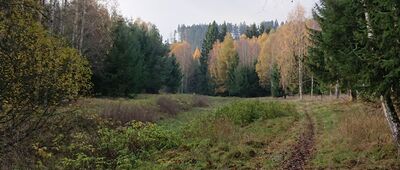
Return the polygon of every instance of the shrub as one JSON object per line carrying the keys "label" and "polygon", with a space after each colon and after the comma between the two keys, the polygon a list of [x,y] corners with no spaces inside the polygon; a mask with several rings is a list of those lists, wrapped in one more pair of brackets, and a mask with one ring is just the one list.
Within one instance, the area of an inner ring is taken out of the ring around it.
{"label": "shrub", "polygon": [[231,120],[236,124],[244,126],[249,124],[259,119],[270,119],[290,115],[296,113],[296,110],[294,106],[290,104],[285,104],[274,102],[247,101],[239,101],[241,102],[236,102],[232,104],[217,110],[216,115],[218,117],[225,117]]}
{"label": "shrub", "polygon": [[174,116],[182,110],[182,108],[178,103],[178,102],[169,98],[165,97],[159,97],[156,102],[159,107],[159,108],[161,112],[166,113],[170,115]]}
{"label": "shrub", "polygon": [[208,97],[200,95],[194,95],[192,99],[192,106],[195,107],[206,107],[210,106],[209,102]]}
{"label": "shrub", "polygon": [[[91,73],[88,61],[83,57],[79,53],[76,49],[69,48],[68,44],[49,34],[36,19],[41,8],[36,1],[30,1],[25,0],[16,2],[18,5],[12,4],[16,1],[1,1],[0,14],[0,37],[1,41],[0,50],[0,154],[0,164],[14,148],[30,147],[32,139],[36,136],[38,131],[44,128],[49,124],[50,118],[58,114],[57,108],[69,101],[76,100],[82,93],[90,88],[90,81]],[[12,165],[13,162],[6,162]]]}
{"label": "shrub", "polygon": [[133,120],[145,122],[154,122],[160,119],[161,115],[157,113],[155,109],[149,106],[144,106],[132,104],[124,103],[118,103],[110,102],[103,110],[101,114],[101,116],[106,118],[110,118],[114,120],[119,121],[124,124]]}

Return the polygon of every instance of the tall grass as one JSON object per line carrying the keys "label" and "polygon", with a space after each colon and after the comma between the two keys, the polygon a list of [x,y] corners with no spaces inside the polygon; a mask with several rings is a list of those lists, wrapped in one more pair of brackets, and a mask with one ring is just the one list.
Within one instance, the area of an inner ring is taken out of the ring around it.
{"label": "tall grass", "polygon": [[133,120],[135,120],[145,122],[154,122],[158,120],[162,117],[159,113],[157,113],[155,108],[149,106],[137,105],[129,103],[117,102],[108,102],[104,107],[102,111],[101,116],[106,118],[110,118],[114,120],[119,121],[124,124]]}
{"label": "tall grass", "polygon": [[244,126],[254,122],[259,119],[271,119],[284,116],[291,115],[295,114],[297,112],[295,106],[291,104],[286,104],[275,102],[271,102],[249,101],[239,101],[227,106],[220,109],[216,112],[216,117],[223,117],[227,118],[231,120],[236,124]]}
{"label": "tall grass", "polygon": [[385,144],[390,144],[392,141],[389,128],[382,112],[380,109],[364,106],[363,110],[359,109],[359,108],[350,113],[342,115],[338,127],[338,131],[340,135],[348,140],[350,147],[358,150],[362,150],[376,145],[381,146]]}

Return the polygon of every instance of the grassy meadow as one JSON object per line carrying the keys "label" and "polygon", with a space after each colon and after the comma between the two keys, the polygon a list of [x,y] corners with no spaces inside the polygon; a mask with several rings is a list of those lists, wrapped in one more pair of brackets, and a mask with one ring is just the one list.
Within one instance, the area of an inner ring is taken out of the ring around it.
{"label": "grassy meadow", "polygon": [[[400,167],[400,163],[385,120],[379,106],[358,102],[350,102],[344,99],[336,100],[325,98],[308,98],[302,101],[295,99],[253,98],[215,97],[188,95],[140,95],[133,99],[83,98],[68,106],[68,110],[74,110],[70,114],[62,118],[62,122],[57,122],[45,135],[53,140],[44,140],[34,145],[35,150],[34,157],[31,159],[38,169],[48,168],[53,169],[282,169],[295,151],[300,136],[306,129],[307,120],[315,126],[312,151],[305,164],[306,169],[395,169]],[[16,156],[8,159],[18,159],[18,151],[14,151]],[[310,120],[305,118],[309,114]]]}

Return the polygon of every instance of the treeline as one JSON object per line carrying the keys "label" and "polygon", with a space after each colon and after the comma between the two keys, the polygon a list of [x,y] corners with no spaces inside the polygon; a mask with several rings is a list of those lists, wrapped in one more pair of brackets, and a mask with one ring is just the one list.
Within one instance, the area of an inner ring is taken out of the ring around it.
{"label": "treeline", "polygon": [[[40,2],[44,13],[41,23],[53,34],[62,38],[68,42],[70,46],[75,48],[89,61],[92,72],[93,72],[92,81],[93,86],[92,93],[98,96],[131,96],[138,93],[158,93],[160,89],[169,92],[176,92],[179,87],[181,80],[180,69],[176,62],[176,60],[169,56],[169,49],[168,45],[164,43],[155,25],[140,20],[132,21],[126,20],[115,11],[117,7],[109,4],[116,4],[111,0],[107,1],[89,0],[51,0]],[[169,74],[174,71],[174,75]]]}
{"label": "treeline", "polygon": [[[268,33],[272,30],[278,28],[279,24],[277,20],[264,21],[257,25],[255,23],[250,25],[246,24],[245,22],[237,24],[228,23],[218,24],[219,31],[224,29],[228,32],[230,32],[235,40],[239,39],[241,35],[246,34],[249,38],[255,35],[259,35],[265,32]],[[174,37],[172,42],[179,41],[183,41],[188,42],[191,46],[193,52],[197,48],[202,48],[202,44],[208,29],[209,25],[205,24],[194,24],[190,26],[184,25],[179,25],[177,29],[174,33]]]}
{"label": "treeline", "polygon": [[181,92],[192,92],[211,95],[236,96],[246,97],[267,96],[271,95],[277,97],[299,94],[302,99],[303,93],[317,94],[328,93],[332,87],[331,84],[324,84],[314,81],[314,77],[304,63],[308,53],[307,49],[310,44],[309,29],[315,29],[319,27],[313,20],[305,18],[305,11],[303,7],[299,5],[289,16],[288,21],[278,27],[265,30],[262,26],[251,25],[237,40],[229,30],[224,28],[224,23],[221,28],[216,22],[209,25],[201,50],[197,47],[193,53],[191,53],[192,43],[185,41],[174,43],[171,50],[176,56],[183,69],[184,76]]}
{"label": "treeline", "polygon": [[364,99],[368,99],[374,101],[378,98],[381,98],[381,102],[384,112],[389,124],[396,144],[400,153],[400,121],[397,115],[400,98],[400,27],[399,23],[400,5],[400,1],[363,0],[364,1],[344,0],[339,1],[331,0],[321,0],[321,5],[317,7],[314,13],[314,17],[320,26],[320,29],[311,30],[311,36],[312,44],[307,62],[307,64],[315,77],[321,82],[328,84],[336,83],[345,88],[351,90],[351,96],[355,99],[359,96]]}

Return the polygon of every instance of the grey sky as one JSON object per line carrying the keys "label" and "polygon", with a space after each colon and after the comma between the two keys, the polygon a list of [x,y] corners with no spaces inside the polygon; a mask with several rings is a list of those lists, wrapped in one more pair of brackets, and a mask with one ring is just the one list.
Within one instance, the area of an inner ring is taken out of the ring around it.
{"label": "grey sky", "polygon": [[188,25],[202,23],[209,23],[215,20],[219,23],[225,22],[238,23],[242,22],[251,23],[259,23],[264,20],[273,20],[278,19],[279,22],[286,20],[288,14],[298,2],[304,6],[308,13],[307,15],[310,16],[311,10],[318,0],[293,0],[293,4],[290,0],[118,0],[120,12],[126,17],[131,18],[140,18],[156,25],[159,29],[164,39],[170,38],[171,33],[176,29],[179,24],[183,24]]}

